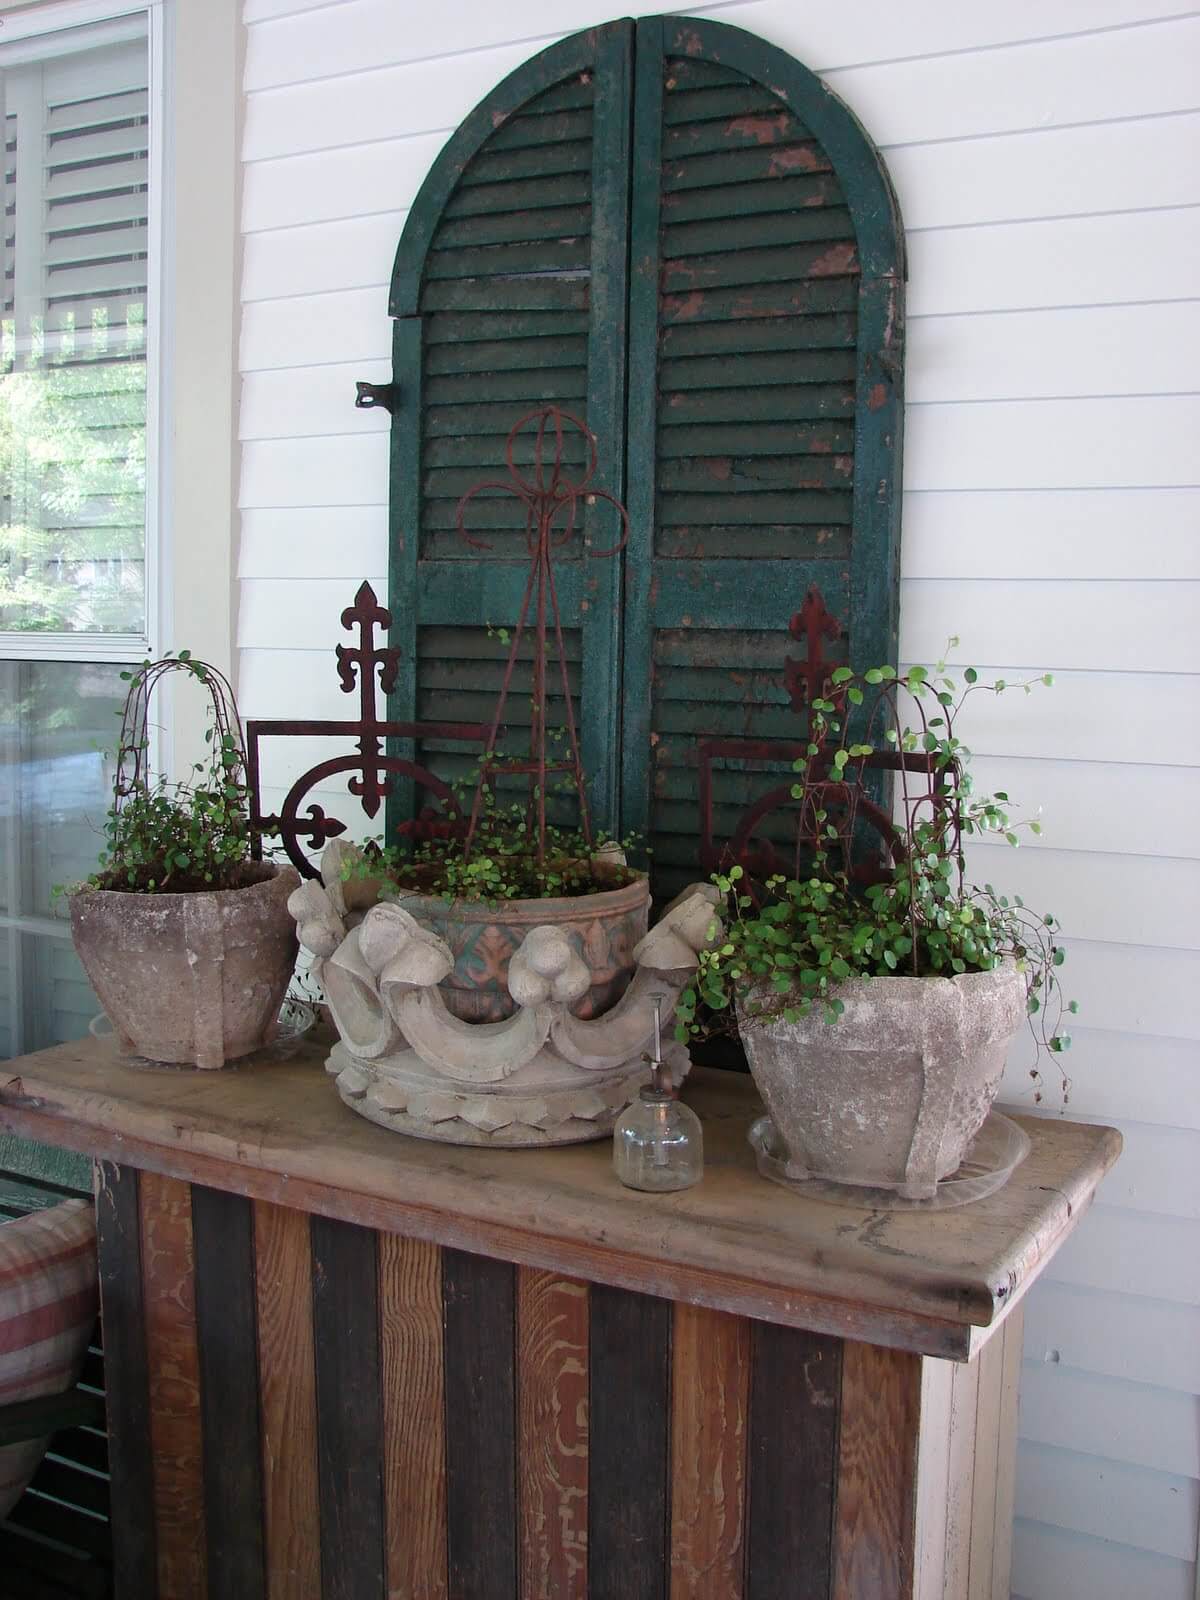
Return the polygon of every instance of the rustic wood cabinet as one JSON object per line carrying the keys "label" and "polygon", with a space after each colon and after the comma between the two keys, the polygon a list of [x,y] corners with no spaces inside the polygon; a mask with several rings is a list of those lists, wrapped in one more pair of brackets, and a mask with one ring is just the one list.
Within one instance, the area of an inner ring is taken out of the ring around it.
{"label": "rustic wood cabinet", "polygon": [[704,1121],[708,1170],[701,1186],[677,1196],[641,1196],[616,1184],[608,1143],[526,1152],[466,1149],[409,1140],[371,1125],[338,1102],[316,1048],[215,1073],[151,1070],[122,1062],[110,1041],[92,1040],[10,1062],[0,1075],[0,1127],[91,1154],[96,1160],[118,1595],[132,1600],[710,1600],[1007,1600],[1022,1295],[1078,1220],[1121,1144],[1113,1129],[1026,1118],[1033,1152],[1004,1189],[976,1205],[935,1215],[874,1213],[796,1198],[758,1178],[745,1133],[760,1104],[744,1076],[697,1070],[686,1094]]}

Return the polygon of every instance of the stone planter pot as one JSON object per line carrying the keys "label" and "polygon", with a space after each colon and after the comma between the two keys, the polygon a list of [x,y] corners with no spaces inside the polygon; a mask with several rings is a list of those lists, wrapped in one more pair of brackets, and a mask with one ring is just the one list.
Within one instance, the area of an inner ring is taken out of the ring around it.
{"label": "stone planter pot", "polygon": [[571,1008],[574,1014],[587,1019],[607,1012],[624,993],[634,972],[634,948],[647,932],[650,897],[648,881],[644,876],[619,888],[581,896],[482,903],[451,901],[415,893],[403,894],[394,902],[446,942],[454,958],[454,969],[440,986],[451,1014],[467,1022],[500,1022],[518,1009],[508,990],[508,964],[532,928],[548,925],[562,930],[590,973],[588,990]]}
{"label": "stone planter pot", "polygon": [[297,948],[295,926],[286,904],[300,880],[294,868],[254,863],[257,881],[242,889],[198,893],[152,894],[85,888],[70,896],[73,944],[124,1050],[161,1062],[217,1069],[268,1042],[293,971]]}
{"label": "stone planter pot", "polygon": [[[397,1132],[454,1143],[509,1147],[568,1144],[608,1136],[616,1118],[647,1078],[646,1053],[654,1038],[656,1012],[669,1039],[671,1016],[717,917],[715,887],[693,884],[672,902],[647,932],[649,891],[645,879],[590,895],[483,905],[453,902],[414,893],[362,909],[342,872],[352,848],[333,840],[322,857],[322,882],[307,881],[291,896],[291,910],[340,1035],[327,1064],[344,1102],[360,1114]],[[681,1082],[690,1064],[686,1049],[671,1041],[663,1053],[674,1083]]]}
{"label": "stone planter pot", "polygon": [[987,1116],[999,1088],[1009,1044],[1026,1017],[1026,982],[1009,962],[995,971],[945,978],[883,977],[850,980],[836,988],[846,1012],[832,1025],[817,1012],[794,1023],[756,1020],[740,1012],[741,1033],[752,1075],[788,1153],[787,1176],[799,1180],[818,1178],[853,1185],[892,1189],[908,1200],[933,1198],[939,1180],[954,1173]]}

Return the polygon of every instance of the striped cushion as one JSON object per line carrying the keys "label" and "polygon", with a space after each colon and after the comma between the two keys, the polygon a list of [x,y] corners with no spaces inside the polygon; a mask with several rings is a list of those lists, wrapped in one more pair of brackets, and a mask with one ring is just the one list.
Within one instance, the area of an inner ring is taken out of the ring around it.
{"label": "striped cushion", "polygon": [[[94,1217],[91,1202],[78,1198],[0,1225],[0,1406],[69,1389],[76,1383],[97,1313],[97,1265]],[[0,1519],[6,1516],[32,1476],[49,1442],[44,1438],[0,1448]]]}

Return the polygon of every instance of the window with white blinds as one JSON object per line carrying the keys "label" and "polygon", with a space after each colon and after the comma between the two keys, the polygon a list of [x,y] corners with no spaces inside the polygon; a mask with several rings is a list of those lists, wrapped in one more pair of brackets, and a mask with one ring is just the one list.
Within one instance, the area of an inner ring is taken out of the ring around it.
{"label": "window with white blinds", "polygon": [[144,635],[146,631],[146,477],[149,107],[145,17],[121,22],[122,39],[71,48],[77,30],[54,36],[55,54],[0,66],[5,135],[5,279],[0,341],[0,445],[4,491],[0,532],[0,631],[6,633]]}
{"label": "window with white blinds", "polygon": [[155,0],[139,10],[67,0],[27,14],[7,13],[0,41],[0,104],[4,133],[3,295],[0,304],[0,1058],[78,1037],[100,1009],[74,956],[63,906],[52,891],[87,874],[100,852],[125,662],[141,660],[153,645],[154,540],[153,439],[156,118],[149,85]]}

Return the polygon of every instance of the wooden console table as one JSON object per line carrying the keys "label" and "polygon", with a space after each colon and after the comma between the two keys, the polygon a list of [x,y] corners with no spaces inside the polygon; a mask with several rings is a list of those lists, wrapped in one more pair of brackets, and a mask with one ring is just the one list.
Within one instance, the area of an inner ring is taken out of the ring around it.
{"label": "wooden console table", "polygon": [[1005,1189],[976,1205],[936,1215],[883,1214],[801,1200],[759,1178],[744,1136],[760,1105],[747,1078],[697,1070],[686,1094],[705,1122],[706,1179],[684,1195],[644,1197],[616,1184],[608,1143],[537,1152],[493,1152],[412,1141],[375,1126],[341,1105],[316,1048],[218,1073],[153,1070],[122,1063],[111,1041],[91,1040],[0,1065],[0,1127],[95,1157],[112,1461],[115,1558],[121,1600],[808,1600],[1007,1600],[1021,1296],[1080,1217],[1121,1145],[1113,1129],[1027,1118],[1034,1151]]}

